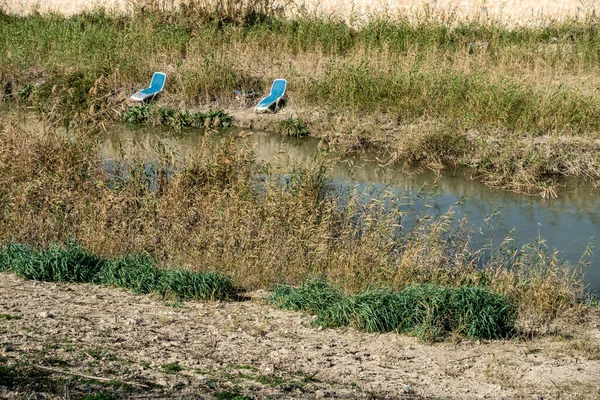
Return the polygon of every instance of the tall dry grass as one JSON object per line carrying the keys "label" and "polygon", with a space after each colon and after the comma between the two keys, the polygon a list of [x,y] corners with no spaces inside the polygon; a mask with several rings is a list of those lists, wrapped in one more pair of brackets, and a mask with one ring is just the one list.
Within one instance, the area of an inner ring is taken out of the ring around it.
{"label": "tall dry grass", "polygon": [[310,276],[319,275],[349,292],[381,287],[400,290],[413,283],[432,283],[448,286],[481,286],[509,296],[517,305],[522,328],[533,333],[547,329],[558,319],[568,316],[575,318],[581,315],[584,288],[581,274],[538,246],[511,248],[508,244],[499,248],[475,248],[471,242],[471,228],[451,214],[436,216],[409,213],[396,193],[383,193],[366,202],[363,196],[342,194],[329,184],[325,166],[299,167],[279,172],[256,161],[252,149],[240,138],[229,138],[217,143],[205,142],[183,164],[173,165],[172,157],[159,146],[154,150],[161,160],[151,165],[141,159],[123,160],[121,175],[111,177],[97,154],[102,129],[94,126],[67,131],[58,124],[43,128],[22,117],[4,117],[0,141],[0,244],[24,243],[39,247],[75,239],[97,254],[112,258],[132,252],[149,253],[162,265],[181,266],[193,271],[220,271],[232,277],[237,284],[247,288],[272,288],[279,283],[298,284]]}
{"label": "tall dry grass", "polygon": [[[473,167],[488,184],[532,194],[554,195],[559,177],[580,176],[598,182],[600,171],[595,143],[600,121],[599,81],[600,41],[594,17],[534,27],[512,27],[474,21],[452,24],[424,19],[420,22],[380,18],[354,29],[341,21],[307,15],[292,20],[279,15],[274,3],[264,0],[246,2],[222,2],[215,8],[213,3],[194,1],[175,11],[161,3],[146,2],[130,16],[112,15],[102,11],[68,17],[53,15],[18,17],[0,14],[0,78],[5,98],[28,98],[49,113],[56,110],[52,97],[63,96],[61,116],[76,97],[85,114],[103,109],[102,104],[84,97],[94,81],[103,78],[100,92],[116,104],[145,83],[156,69],[168,72],[168,87],[162,102],[180,108],[224,107],[231,111],[246,107],[235,100],[234,90],[266,92],[272,79],[284,76],[289,79],[289,110],[310,123],[311,135],[322,137],[340,152],[373,145],[387,151],[394,160],[423,163],[435,169],[449,163]],[[114,113],[106,112],[96,119],[114,117]]]}

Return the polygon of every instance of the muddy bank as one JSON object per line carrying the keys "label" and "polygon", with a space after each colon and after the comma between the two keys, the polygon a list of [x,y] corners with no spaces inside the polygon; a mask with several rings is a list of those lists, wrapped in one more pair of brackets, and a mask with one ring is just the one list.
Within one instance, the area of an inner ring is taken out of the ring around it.
{"label": "muddy bank", "polygon": [[[71,393],[113,393],[119,396],[128,393],[184,398],[200,395],[208,399],[221,392],[234,392],[255,398],[432,398],[467,399],[538,398],[589,399],[600,396],[597,326],[572,328],[572,339],[549,337],[527,341],[463,342],[429,345],[395,334],[374,335],[348,330],[315,329],[309,318],[296,313],[277,310],[263,303],[264,293],[253,293],[251,300],[227,303],[177,303],[147,296],[137,296],[110,288],[24,281],[8,274],[0,274],[1,358],[6,365],[41,369],[47,381],[65,379],[72,373]],[[51,385],[35,384],[26,378],[18,389],[0,383],[0,393],[6,398],[19,398],[40,393],[50,398],[64,397],[64,383]],[[83,385],[77,376],[102,377],[122,385],[104,387],[101,382],[88,379]]]}

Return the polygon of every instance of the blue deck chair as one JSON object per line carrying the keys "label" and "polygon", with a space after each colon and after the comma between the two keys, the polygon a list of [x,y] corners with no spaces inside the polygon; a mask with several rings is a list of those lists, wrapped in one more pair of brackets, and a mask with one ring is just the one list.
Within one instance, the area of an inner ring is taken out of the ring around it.
{"label": "blue deck chair", "polygon": [[150,87],[137,92],[131,98],[131,100],[136,101],[144,101],[148,99],[154,99],[154,97],[164,89],[166,79],[166,75],[161,72],[154,72],[150,86]]}
{"label": "blue deck chair", "polygon": [[261,100],[259,104],[255,107],[254,112],[260,113],[263,112],[276,112],[281,98],[285,95],[285,91],[287,86],[287,81],[284,79],[276,79],[273,83],[271,88],[270,95]]}

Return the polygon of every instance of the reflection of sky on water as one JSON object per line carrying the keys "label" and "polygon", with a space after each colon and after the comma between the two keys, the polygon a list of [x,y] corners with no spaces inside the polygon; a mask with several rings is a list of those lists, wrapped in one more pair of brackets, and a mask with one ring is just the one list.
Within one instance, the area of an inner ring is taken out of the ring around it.
{"label": "reflection of sky on water", "polygon": [[[576,263],[586,249],[590,239],[600,235],[600,208],[590,185],[582,182],[572,182],[561,188],[558,199],[546,199],[527,197],[504,191],[492,190],[472,179],[468,171],[448,169],[440,177],[431,171],[393,166],[380,166],[374,154],[365,154],[361,157],[349,158],[337,162],[331,167],[334,186],[343,185],[354,193],[392,191],[399,196],[406,197],[406,204],[417,210],[430,210],[434,213],[445,213],[452,208],[458,219],[465,215],[473,227],[475,244],[489,243],[489,231],[484,228],[487,224],[486,220],[493,214],[493,223],[496,230],[496,244],[503,239],[508,232],[514,229],[513,238],[521,245],[534,241],[540,236],[545,240],[549,249],[558,248],[562,257]],[[115,158],[119,154],[151,160],[170,155],[181,160],[192,150],[197,148],[203,137],[195,132],[179,137],[161,135],[159,131],[145,130],[134,131],[118,128],[119,134],[113,135],[102,145],[101,154],[105,159]],[[293,139],[265,133],[255,133],[245,139],[254,147],[258,158],[278,166],[313,163],[317,152],[317,141],[308,139]],[[600,255],[594,255],[586,274],[588,280],[595,290],[600,288]],[[160,141],[162,148],[160,156],[154,149]],[[484,234],[476,232],[481,227]]]}

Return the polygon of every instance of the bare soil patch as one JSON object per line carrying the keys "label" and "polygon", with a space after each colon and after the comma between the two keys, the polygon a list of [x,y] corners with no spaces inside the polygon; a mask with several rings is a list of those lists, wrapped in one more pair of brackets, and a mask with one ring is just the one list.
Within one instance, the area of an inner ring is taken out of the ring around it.
{"label": "bare soil patch", "polygon": [[87,285],[74,285],[25,281],[10,274],[0,274],[0,367],[0,398],[77,398],[105,392],[117,398],[237,398],[350,398],[439,398],[476,399],[533,398],[590,399],[600,397],[600,363],[597,350],[600,332],[591,326],[569,338],[549,337],[527,341],[464,342],[429,344],[395,334],[367,334],[354,331],[314,328],[310,317],[273,308],[264,301],[265,293],[252,293],[247,301],[223,303],[174,302],[150,296],[138,296],[116,289]]}

